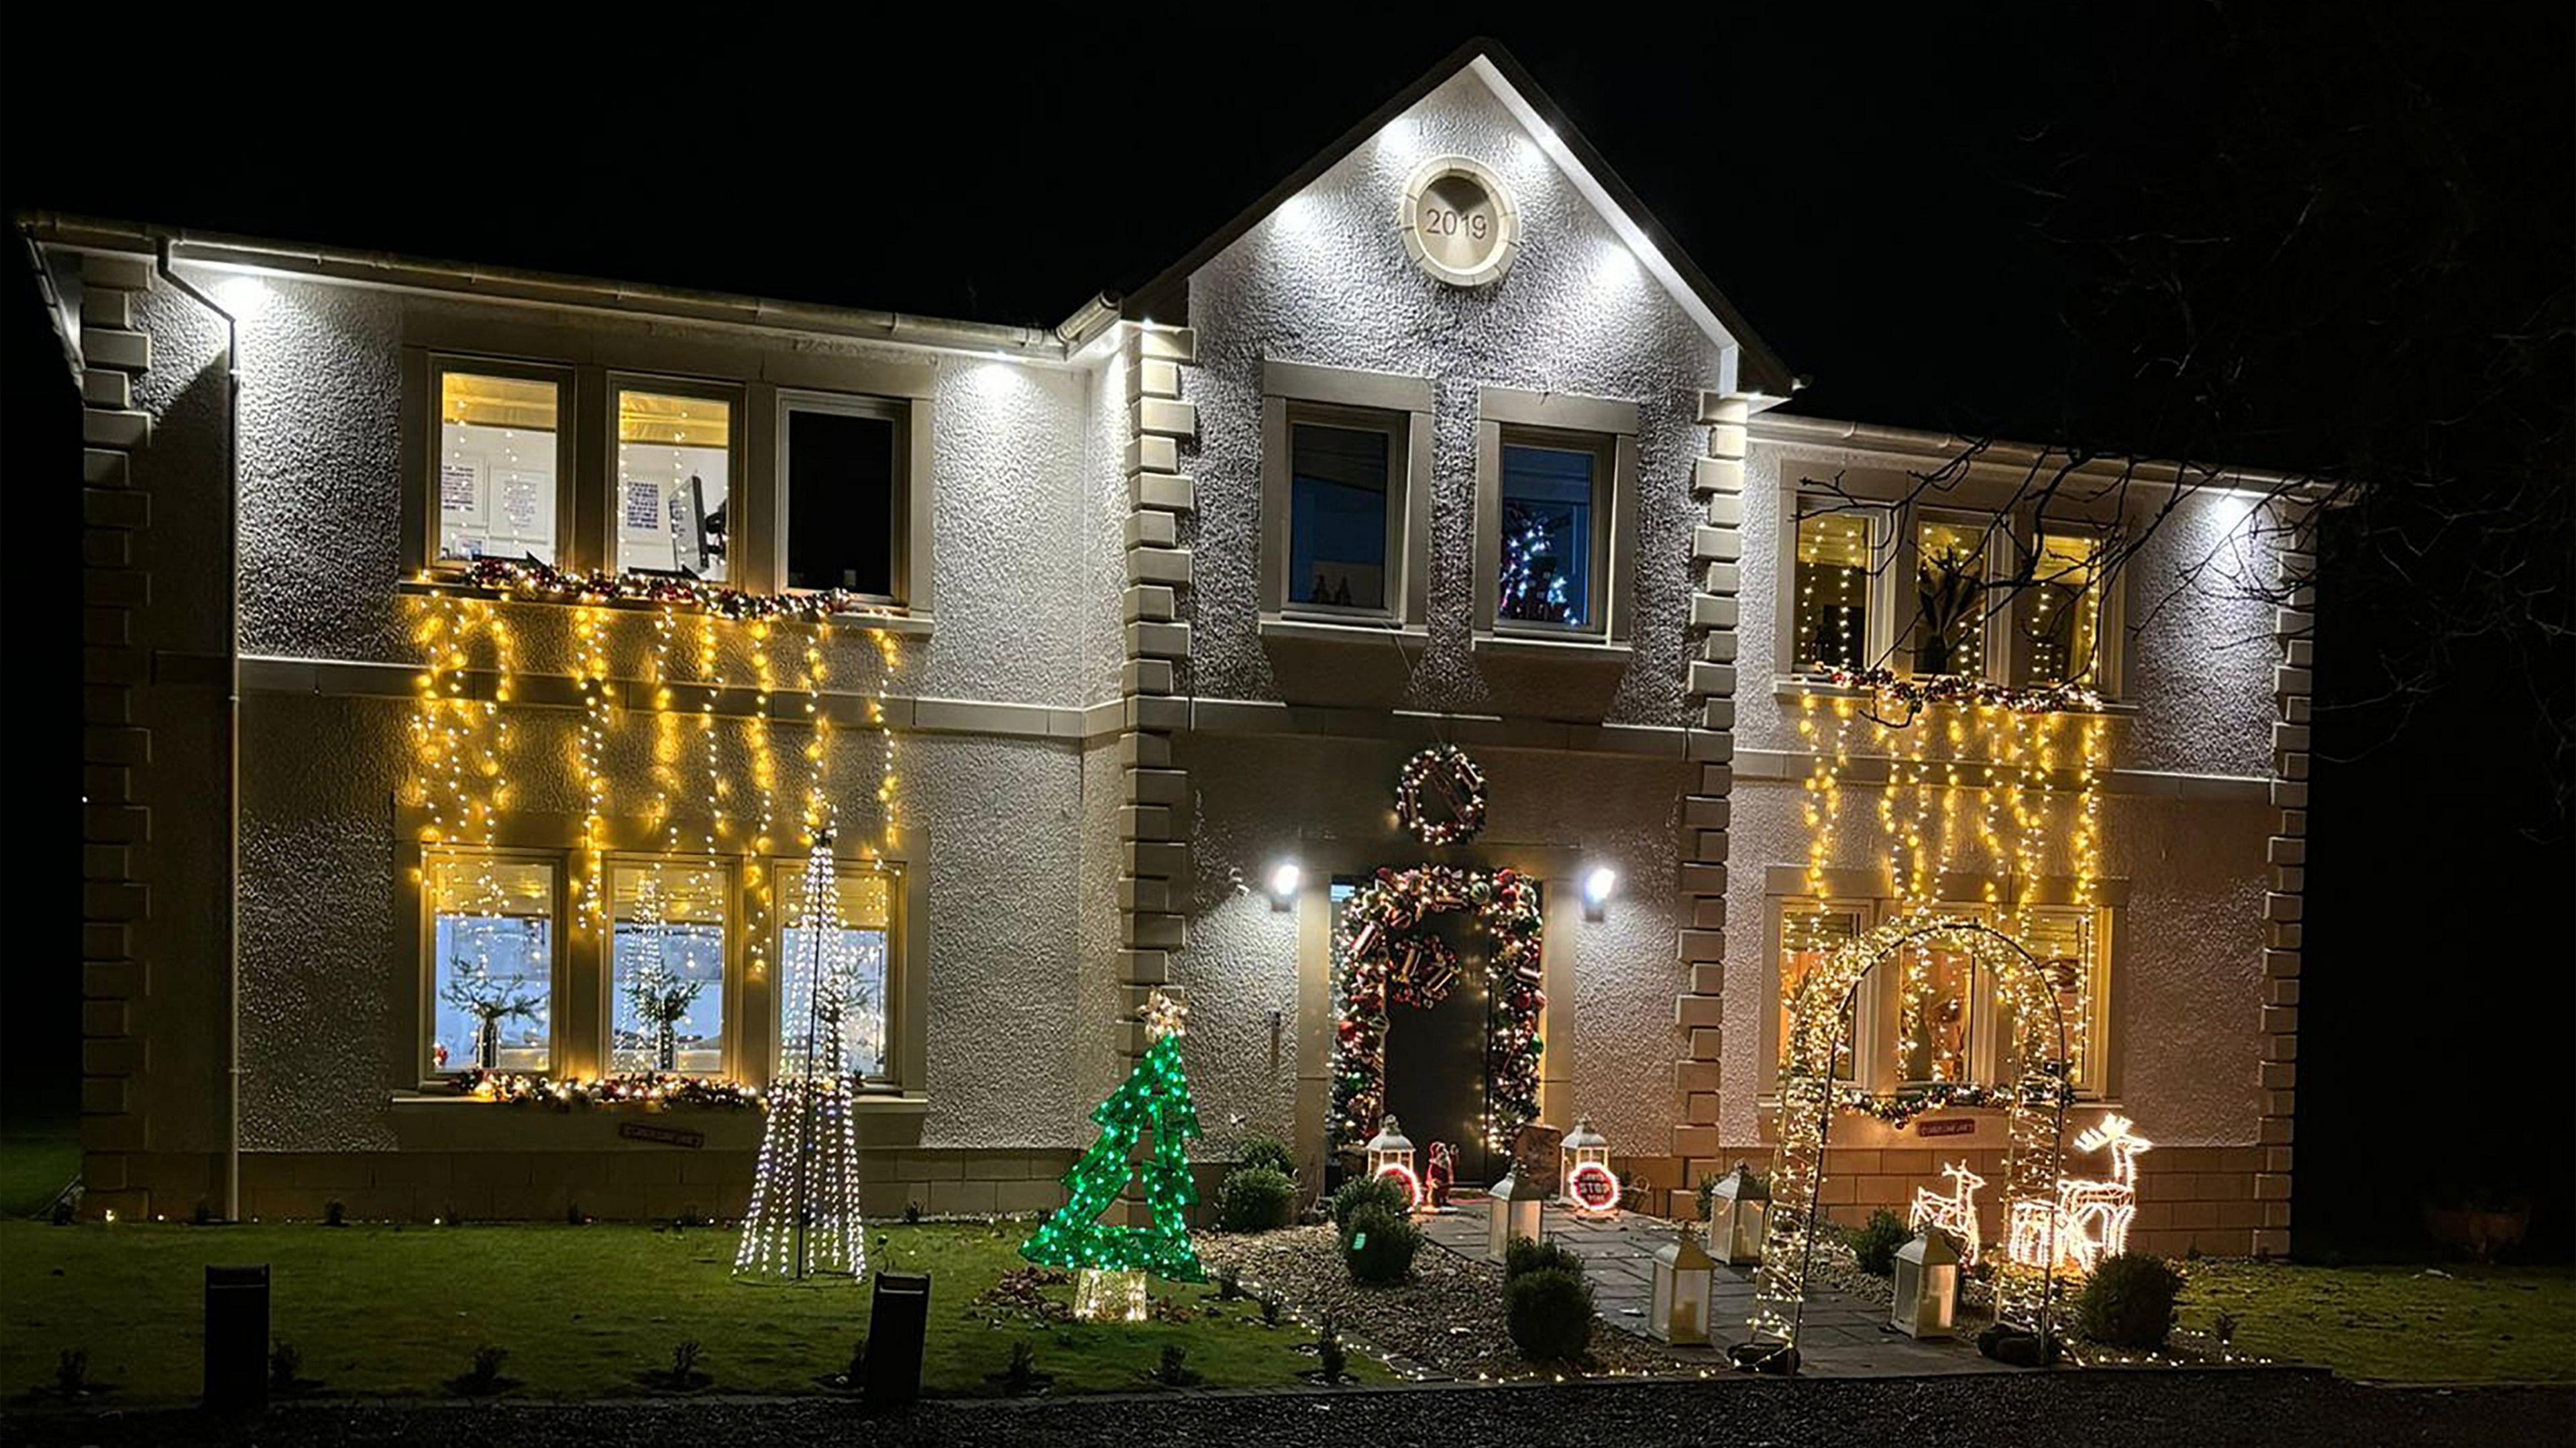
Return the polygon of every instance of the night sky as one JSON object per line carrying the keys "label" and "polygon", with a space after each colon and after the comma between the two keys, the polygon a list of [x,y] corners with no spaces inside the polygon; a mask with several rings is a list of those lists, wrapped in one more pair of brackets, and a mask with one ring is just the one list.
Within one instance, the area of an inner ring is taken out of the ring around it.
{"label": "night sky", "polygon": [[[2298,14],[2258,6],[2130,7],[1697,7],[1650,21],[1596,6],[1574,33],[1499,23],[1491,12],[1273,10],[1260,30],[1086,7],[1047,31],[990,12],[945,37],[720,9],[543,36],[499,11],[138,21],[109,43],[79,8],[15,6],[6,23],[0,197],[11,211],[40,208],[606,277],[973,319],[1053,325],[1095,293],[1136,287],[1478,29],[1495,32],[1808,386],[1794,410],[1889,424],[2405,479],[2358,528],[2406,531],[2408,549],[2330,543],[2322,609],[2297,1204],[2302,1252],[2413,1250],[2412,1200],[2382,1180],[2537,1195],[2550,1241],[2570,1241],[2569,1036],[2576,1028],[2576,875],[2567,840],[2568,609],[2571,188],[2570,32],[2564,6]],[[7,1106],[13,1118],[61,1106],[76,1068],[75,627],[21,611],[8,728]],[[74,400],[14,245],[5,276],[8,509],[19,586],[74,596],[77,524]],[[2502,548],[2534,599],[2502,608],[2479,580]]]}

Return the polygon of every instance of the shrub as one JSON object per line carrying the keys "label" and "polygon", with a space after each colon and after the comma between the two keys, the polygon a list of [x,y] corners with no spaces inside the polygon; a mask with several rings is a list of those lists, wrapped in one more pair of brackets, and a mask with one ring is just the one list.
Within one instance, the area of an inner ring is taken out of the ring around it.
{"label": "shrub", "polygon": [[1281,1322],[1284,1311],[1284,1301],[1274,1290],[1263,1294],[1259,1301],[1260,1318],[1266,1326],[1275,1327]]}
{"label": "shrub", "polygon": [[1274,1170],[1293,1181],[1297,1175],[1297,1164],[1293,1152],[1287,1145],[1273,1138],[1256,1136],[1246,1138],[1238,1151],[1237,1170],[1260,1168]]}
{"label": "shrub", "polygon": [[1295,1184],[1292,1178],[1266,1166],[1240,1166],[1224,1178],[1218,1194],[1217,1217],[1219,1228],[1231,1232],[1264,1232],[1289,1226],[1295,1213]]}
{"label": "shrub", "polygon": [[845,1369],[844,1385],[853,1391],[858,1390],[864,1381],[867,1339],[863,1333],[856,1341]]}
{"label": "shrub", "polygon": [[1525,1237],[1515,1237],[1508,1243],[1505,1264],[1505,1276],[1507,1281],[1536,1270],[1562,1270],[1580,1278],[1584,1272],[1580,1256],[1551,1239],[1537,1242]]}
{"label": "shrub", "polygon": [[697,1365],[702,1353],[702,1346],[699,1340],[692,1338],[682,1340],[675,1344],[669,1376],[677,1386],[687,1386],[698,1376]]}
{"label": "shrub", "polygon": [[2084,1286],[2075,1303],[2077,1331],[2084,1337],[2109,1346],[2151,1350],[2163,1347],[2174,1318],[2175,1300],[2183,1281],[2180,1273],[2158,1256],[2131,1252],[2103,1259]]}
{"label": "shrub", "polygon": [[483,1344],[474,1350],[468,1370],[448,1383],[452,1391],[469,1396],[484,1396],[500,1393],[513,1382],[503,1377],[501,1370],[509,1355],[507,1350],[491,1344]]}
{"label": "shrub", "polygon": [[1505,1286],[1507,1328],[1514,1343],[1526,1359],[1542,1362],[1563,1362],[1578,1359],[1588,1350],[1593,1328],[1593,1303],[1589,1287],[1578,1274],[1558,1268],[1539,1268],[1510,1279]]}
{"label": "shrub", "polygon": [[1242,1288],[1238,1269],[1230,1264],[1218,1269],[1215,1279],[1219,1300],[1228,1301],[1242,1298],[1245,1294]]}
{"label": "shrub", "polygon": [[290,1340],[274,1339],[269,1358],[269,1376],[272,1389],[281,1393],[289,1393],[295,1390],[300,1380],[301,1352]]}
{"label": "shrub", "polygon": [[85,1348],[66,1348],[58,1350],[56,1376],[56,1389],[66,1397],[80,1397],[88,1391],[88,1354]]}
{"label": "shrub", "polygon": [[1381,1284],[1403,1281],[1423,1238],[1406,1216],[1373,1204],[1361,1206],[1350,1218],[1343,1241],[1345,1261],[1355,1282]]}
{"label": "shrub", "polygon": [[1031,1391],[1039,1380],[1035,1369],[1036,1355],[1033,1343],[1028,1338],[1020,1338],[1013,1343],[1003,1378],[1004,1388],[1013,1395],[1023,1395]]}
{"label": "shrub", "polygon": [[1912,1237],[1903,1220],[1891,1211],[1883,1208],[1873,1212],[1865,1225],[1846,1231],[1846,1240],[1861,1271],[1879,1277],[1892,1276],[1895,1255]]}
{"label": "shrub", "polygon": [[918,1201],[908,1201],[903,1212],[903,1221],[908,1224],[918,1224],[923,1218],[923,1207]]}
{"label": "shrub", "polygon": [[1319,1328],[1316,1343],[1321,1379],[1327,1385],[1336,1384],[1344,1377],[1347,1362],[1346,1351],[1339,1337],[1337,1323],[1328,1315]]}
{"label": "shrub", "polygon": [[1201,1374],[1186,1366],[1187,1349],[1179,1344],[1166,1344],[1161,1348],[1157,1366],[1150,1375],[1153,1381],[1169,1387],[1185,1387],[1194,1385],[1201,1381]]}
{"label": "shrub", "polygon": [[323,1221],[326,1226],[339,1227],[346,1225],[346,1211],[344,1203],[339,1199],[335,1198],[326,1202]]}
{"label": "shrub", "polygon": [[1336,1228],[1347,1241],[1351,1231],[1350,1223],[1355,1213],[1367,1206],[1378,1206],[1392,1216],[1401,1216],[1405,1211],[1404,1190],[1393,1181],[1381,1176],[1367,1176],[1347,1181],[1332,1198],[1331,1216]]}

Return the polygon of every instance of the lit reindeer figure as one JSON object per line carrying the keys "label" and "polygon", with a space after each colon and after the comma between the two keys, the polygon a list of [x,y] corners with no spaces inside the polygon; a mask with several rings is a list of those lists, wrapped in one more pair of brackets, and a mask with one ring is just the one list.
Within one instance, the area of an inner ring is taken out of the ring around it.
{"label": "lit reindeer figure", "polygon": [[2109,1149],[2113,1164],[2112,1178],[2106,1181],[2060,1178],[2056,1203],[2022,1199],[2012,1204],[2008,1226],[2007,1255],[2012,1261],[2033,1267],[2048,1267],[2050,1237],[2055,1237],[2056,1265],[2087,1274],[2105,1257],[2124,1251],[2129,1228],[2136,1214],[2136,1158],[2152,1147],[2151,1141],[2134,1133],[2132,1121],[2111,1113],[2079,1135],[2074,1145],[2082,1152]]}
{"label": "lit reindeer figure", "polygon": [[1926,1188],[1915,1189],[1908,1217],[1908,1230],[1921,1234],[1927,1227],[1945,1231],[1958,1245],[1962,1265],[1973,1265],[1978,1259],[1981,1242],[1979,1219],[1973,1194],[1986,1183],[1962,1162],[1945,1166],[1942,1174],[1951,1178],[1954,1185],[1949,1195],[1939,1195]]}

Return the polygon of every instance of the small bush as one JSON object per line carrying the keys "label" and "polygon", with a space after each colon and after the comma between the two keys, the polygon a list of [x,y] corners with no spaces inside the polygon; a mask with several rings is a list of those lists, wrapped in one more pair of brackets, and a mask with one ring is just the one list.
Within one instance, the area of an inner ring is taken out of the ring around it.
{"label": "small bush", "polygon": [[1390,1215],[1399,1216],[1405,1212],[1404,1190],[1390,1179],[1380,1176],[1367,1176],[1346,1182],[1332,1198],[1331,1215],[1336,1228],[1346,1240],[1351,1234],[1350,1222],[1355,1213],[1367,1206],[1378,1206]]}
{"label": "small bush", "polygon": [[1508,1243],[1505,1264],[1505,1276],[1507,1281],[1536,1270],[1562,1270],[1578,1277],[1583,1275],[1583,1263],[1578,1255],[1553,1240],[1537,1241],[1524,1237],[1515,1237]]}
{"label": "small bush", "polygon": [[1327,1315],[1319,1329],[1316,1344],[1321,1379],[1327,1385],[1338,1383],[1344,1376],[1347,1363],[1346,1350],[1339,1337],[1337,1323]]}
{"label": "small bush", "polygon": [[466,1396],[491,1396],[515,1385],[515,1381],[504,1377],[500,1370],[509,1357],[507,1350],[491,1344],[485,1344],[475,1348],[468,1371],[447,1381],[450,1390]]}
{"label": "small bush", "polygon": [[908,1201],[904,1210],[903,1219],[906,1224],[918,1224],[923,1218],[923,1209],[920,1203],[916,1201]]}
{"label": "small bush", "polygon": [[675,1343],[669,1376],[676,1385],[686,1386],[698,1377],[697,1365],[702,1353],[702,1346],[699,1340],[692,1338]]}
{"label": "small bush", "polygon": [[1265,1167],[1293,1180],[1297,1177],[1297,1163],[1291,1148],[1272,1137],[1247,1137],[1239,1150],[1236,1163],[1238,1171]]}
{"label": "small bush", "polygon": [[2238,1322],[2233,1313],[2223,1310],[2216,1314],[2211,1326],[2211,1335],[2223,1347],[2231,1344]]}
{"label": "small bush", "polygon": [[857,1390],[863,1382],[868,1338],[863,1334],[856,1341],[845,1369],[844,1384],[852,1390]]}
{"label": "small bush", "polygon": [[1345,1261],[1355,1282],[1381,1284],[1404,1281],[1423,1238],[1408,1217],[1376,1205],[1363,1205],[1351,1217],[1343,1239]]}
{"label": "small bush", "polygon": [[49,1220],[53,1226],[69,1226],[76,1220],[76,1209],[72,1195],[67,1192],[54,1201],[49,1212]]}
{"label": "small bush", "polygon": [[302,1359],[300,1351],[292,1342],[284,1339],[274,1339],[269,1358],[269,1378],[273,1390],[280,1393],[292,1393],[299,1384]]}
{"label": "small bush", "polygon": [[346,1225],[346,1211],[344,1203],[339,1199],[334,1198],[326,1202],[323,1221],[326,1226],[341,1227]]}
{"label": "small bush", "polygon": [[1883,1208],[1873,1212],[1865,1225],[1846,1231],[1846,1238],[1860,1270],[1873,1276],[1888,1277],[1892,1275],[1895,1255],[1912,1237],[1904,1222],[1893,1212]]}
{"label": "small bush", "polygon": [[217,1219],[209,1203],[201,1199],[192,1208],[190,1219],[191,1225],[204,1226],[213,1224]]}
{"label": "small bush", "polygon": [[85,1348],[65,1348],[59,1350],[55,1380],[57,1390],[67,1397],[81,1396],[88,1391],[88,1354]]}
{"label": "small bush", "polygon": [[1191,1387],[1201,1381],[1201,1374],[1186,1365],[1187,1349],[1179,1344],[1167,1344],[1161,1348],[1157,1365],[1150,1375],[1153,1381],[1168,1387]]}
{"label": "small bush", "polygon": [[2131,1252],[2103,1259],[2075,1301],[2077,1331],[2084,1337],[2109,1346],[2151,1350],[2163,1347],[2173,1323],[2176,1297],[2184,1281],[2180,1273],[2158,1256]]}
{"label": "small bush", "polygon": [[1027,1337],[1014,1340],[1003,1377],[1003,1384],[1007,1391],[1015,1395],[1027,1394],[1037,1385],[1036,1354],[1033,1343]]}
{"label": "small bush", "polygon": [[1239,1299],[1245,1295],[1241,1286],[1239,1270],[1230,1265],[1220,1268],[1215,1276],[1219,1300],[1228,1301]]}
{"label": "small bush", "polygon": [[1284,1312],[1284,1301],[1276,1292],[1265,1292],[1259,1301],[1260,1318],[1266,1326],[1275,1327],[1281,1322]]}
{"label": "small bush", "polygon": [[1292,1222],[1295,1210],[1295,1184],[1292,1178],[1266,1166],[1239,1167],[1224,1178],[1218,1194],[1217,1217],[1219,1228],[1231,1232],[1262,1232],[1286,1227]]}
{"label": "small bush", "polygon": [[580,1226],[588,1224],[590,1220],[577,1202],[570,1202],[566,1209],[566,1225],[571,1226]]}
{"label": "small bush", "polygon": [[1587,1352],[1593,1329],[1593,1305],[1591,1291],[1580,1275],[1557,1268],[1539,1268],[1510,1279],[1505,1288],[1508,1333],[1524,1357],[1537,1362],[1565,1362],[1579,1359]]}

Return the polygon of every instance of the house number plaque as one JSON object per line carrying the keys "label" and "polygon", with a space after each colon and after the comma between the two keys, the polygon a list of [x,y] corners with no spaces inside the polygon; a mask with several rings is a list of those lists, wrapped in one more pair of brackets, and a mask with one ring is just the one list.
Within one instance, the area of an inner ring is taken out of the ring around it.
{"label": "house number plaque", "polygon": [[1446,156],[1426,162],[1414,172],[1406,187],[1399,225],[1409,256],[1434,278],[1457,287],[1479,287],[1499,279],[1509,268],[1519,245],[1517,212],[1508,193],[1492,170],[1465,156]]}

